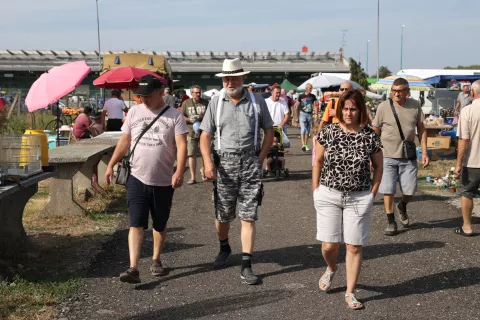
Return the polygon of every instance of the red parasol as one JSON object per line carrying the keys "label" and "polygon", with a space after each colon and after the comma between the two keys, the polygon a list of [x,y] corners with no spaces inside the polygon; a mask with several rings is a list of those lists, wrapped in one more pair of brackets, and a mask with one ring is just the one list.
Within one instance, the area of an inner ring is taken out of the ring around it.
{"label": "red parasol", "polygon": [[142,77],[149,74],[156,77],[166,84],[166,80],[162,77],[152,72],[148,71],[144,69],[132,67],[122,67],[113,69],[105,73],[93,81],[94,85],[101,88],[118,89],[134,89],[138,87],[138,80]]}

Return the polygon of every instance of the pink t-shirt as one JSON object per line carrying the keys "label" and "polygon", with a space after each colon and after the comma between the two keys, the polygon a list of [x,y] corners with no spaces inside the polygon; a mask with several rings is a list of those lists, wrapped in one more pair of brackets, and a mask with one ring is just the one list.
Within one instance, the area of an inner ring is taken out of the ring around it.
{"label": "pink t-shirt", "polygon": [[[176,152],[175,136],[189,133],[186,125],[184,117],[179,111],[171,106],[142,137],[138,143],[131,159],[131,174],[145,184],[153,186],[170,186],[173,174],[173,170]],[[131,136],[131,149],[135,144],[137,138],[145,127],[149,125],[162,110],[150,110],[144,104],[140,104],[129,110],[122,128],[122,132]]]}
{"label": "pink t-shirt", "polygon": [[89,121],[89,117],[83,113],[81,113],[76,119],[73,128],[73,133],[76,138],[79,138],[89,131],[90,122]]}

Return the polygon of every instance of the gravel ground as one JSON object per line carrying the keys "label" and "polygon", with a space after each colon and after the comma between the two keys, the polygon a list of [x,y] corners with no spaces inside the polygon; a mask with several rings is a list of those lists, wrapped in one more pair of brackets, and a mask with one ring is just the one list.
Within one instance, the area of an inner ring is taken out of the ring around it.
{"label": "gravel ground", "polygon": [[[134,286],[118,282],[118,274],[128,268],[127,230],[118,231],[94,260],[84,287],[64,301],[59,308],[59,319],[341,319],[480,319],[480,237],[465,238],[454,234],[453,228],[461,224],[460,211],[438,195],[418,195],[409,206],[412,225],[393,238],[382,234],[386,225],[381,198],[377,196],[372,217],[369,246],[364,249],[364,262],[358,286],[358,298],[365,303],[366,309],[361,311],[350,311],[344,302],[345,280],[344,247],[339,257],[339,269],[329,294],[318,291],[318,280],[326,266],[322,258],[319,243],[315,240],[316,222],[310,186],[311,170],[311,155],[301,152],[297,129],[290,129],[293,146],[286,160],[292,176],[287,180],[265,179],[266,194],[257,226],[257,237],[254,258],[254,269],[263,279],[262,285],[250,286],[241,283],[239,271],[241,255],[238,221],[233,222],[230,241],[234,253],[226,269],[214,272],[210,267],[218,250],[211,201],[211,184],[201,183],[191,186],[187,185],[176,191],[169,226],[169,236],[162,262],[171,268],[170,274],[160,278],[152,277],[148,271],[151,260],[152,242],[151,233],[147,232],[141,263],[141,284]],[[480,232],[477,217],[474,228]]]}

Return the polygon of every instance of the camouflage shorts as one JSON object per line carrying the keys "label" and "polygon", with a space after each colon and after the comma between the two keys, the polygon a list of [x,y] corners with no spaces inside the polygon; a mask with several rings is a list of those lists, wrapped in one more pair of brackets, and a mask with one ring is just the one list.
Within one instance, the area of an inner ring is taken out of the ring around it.
{"label": "camouflage shorts", "polygon": [[216,168],[217,179],[214,185],[214,202],[216,218],[219,222],[226,223],[233,221],[237,214],[242,221],[256,221],[258,218],[258,206],[260,206],[263,196],[263,185],[261,181],[262,172],[260,163],[257,155],[253,153],[240,155],[238,154],[224,153],[220,155],[214,155],[214,160]]}

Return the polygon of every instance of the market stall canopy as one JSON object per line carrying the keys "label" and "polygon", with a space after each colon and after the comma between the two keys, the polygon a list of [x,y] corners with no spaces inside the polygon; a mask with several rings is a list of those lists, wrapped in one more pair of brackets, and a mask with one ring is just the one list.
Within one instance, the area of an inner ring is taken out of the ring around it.
{"label": "market stall canopy", "polygon": [[307,84],[311,84],[313,89],[326,88],[338,86],[346,80],[338,77],[322,74],[320,74],[317,76],[309,79],[303,83],[297,88],[300,90],[305,90]]}
{"label": "market stall canopy", "polygon": [[286,79],[280,84],[281,88],[285,89],[288,93],[289,90],[297,90],[297,86],[296,86],[289,81],[289,80]]}
{"label": "market stall canopy", "polygon": [[166,80],[164,78],[157,74],[141,68],[129,67],[122,67],[107,71],[99,77],[93,81],[94,85],[101,88],[118,89],[126,89],[130,88],[134,89],[138,87],[138,82],[140,78],[146,75],[151,75],[161,80],[164,85],[166,84]]}
{"label": "market stall canopy", "polygon": [[158,55],[151,55],[139,53],[120,53],[118,54],[106,54],[101,57],[103,57],[102,74],[110,70],[122,67],[134,67],[144,69],[148,71],[162,75],[170,79],[172,74],[171,68],[168,62],[164,56]]}
{"label": "market stall canopy", "polygon": [[55,67],[44,73],[34,82],[29,91],[26,98],[25,103],[30,112],[47,107],[48,105],[58,101],[62,97],[73,91],[91,71],[90,67],[86,63],[86,61],[82,60],[68,63],[57,67]]}
{"label": "market stall canopy", "polygon": [[403,78],[408,81],[410,90],[417,91],[424,91],[435,90],[431,85],[427,83],[422,79],[417,77],[406,75],[398,75],[394,76],[391,76],[381,79],[370,87],[377,89],[391,89],[394,81],[398,78]]}
{"label": "market stall canopy", "polygon": [[455,80],[460,81],[464,80],[468,81],[472,81],[472,82],[480,79],[480,74],[476,75],[440,75],[432,77],[425,79],[425,82],[431,85],[435,85],[440,83],[443,80]]}

